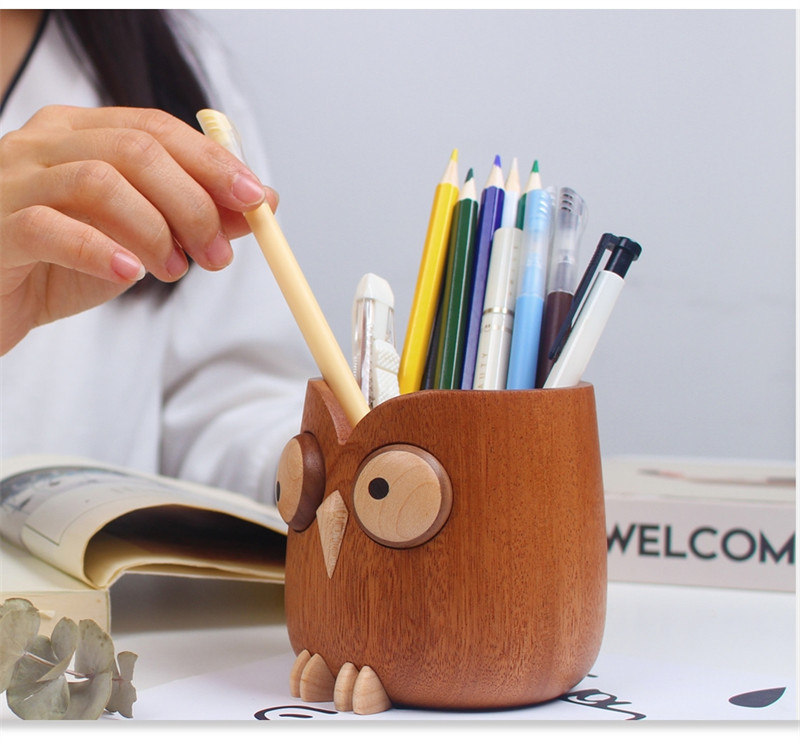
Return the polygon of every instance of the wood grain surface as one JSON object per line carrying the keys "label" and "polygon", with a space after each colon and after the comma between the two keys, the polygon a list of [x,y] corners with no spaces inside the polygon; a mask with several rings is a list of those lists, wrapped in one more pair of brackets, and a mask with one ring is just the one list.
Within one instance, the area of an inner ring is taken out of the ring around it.
{"label": "wood grain surface", "polygon": [[[606,543],[601,466],[593,386],[586,384],[567,389],[516,391],[423,391],[396,397],[375,408],[352,429],[329,389],[320,379],[308,384],[302,430],[316,437],[324,458],[325,496],[338,491],[349,513],[335,569],[329,578],[316,521],[302,531],[288,532],[285,606],[292,648],[321,655],[335,677],[346,661],[375,671],[393,704],[453,709],[509,707],[544,701],[565,693],[588,673],[599,651],[605,618],[606,582]],[[390,445],[409,445],[432,455],[445,470],[452,489],[452,504],[443,526],[430,538],[415,547],[388,547],[367,536],[353,514],[354,479],[376,451]]]}

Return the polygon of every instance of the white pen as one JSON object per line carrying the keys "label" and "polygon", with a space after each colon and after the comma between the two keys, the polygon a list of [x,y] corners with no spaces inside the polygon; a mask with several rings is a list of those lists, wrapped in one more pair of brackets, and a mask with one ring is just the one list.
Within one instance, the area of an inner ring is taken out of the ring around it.
{"label": "white pen", "polygon": [[385,343],[394,348],[394,295],[387,281],[372,273],[368,273],[361,278],[357,287],[352,311],[353,349],[353,372],[362,392],[370,407],[375,405],[375,393],[373,385],[373,370],[376,364],[374,356],[375,342]]}
{"label": "white pen", "polygon": [[610,248],[612,253],[604,269],[598,273],[578,313],[553,367],[544,384],[544,388],[560,388],[574,386],[579,383],[625,283],[625,276],[630,265],[641,254],[641,246],[627,238],[604,234],[598,246],[593,259],[581,284],[583,290],[576,294],[571,316],[581,300],[587,284],[594,272],[604,251]]}
{"label": "white pen", "polygon": [[500,227],[496,231],[493,238],[484,300],[482,321],[477,351],[473,388],[485,390],[505,390],[516,297],[516,287],[522,230],[516,227],[517,212],[520,193],[520,187],[517,162],[515,157],[506,181],[503,211]]}

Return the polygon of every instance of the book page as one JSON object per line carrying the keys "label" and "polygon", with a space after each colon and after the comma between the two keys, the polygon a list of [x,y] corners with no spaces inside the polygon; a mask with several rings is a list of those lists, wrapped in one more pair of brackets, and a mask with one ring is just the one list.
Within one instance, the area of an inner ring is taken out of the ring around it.
{"label": "book page", "polygon": [[[100,585],[85,573],[84,556],[93,537],[114,520],[137,511],[163,506],[179,506],[185,510],[168,518],[174,529],[172,543],[181,537],[190,544],[196,544],[195,533],[201,523],[219,525],[219,515],[238,517],[240,524],[250,523],[285,536],[286,526],[276,509],[235,494],[186,482],[120,469],[82,459],[30,457],[4,460],[0,491],[0,534],[49,563],[92,585]],[[145,532],[144,541],[160,524],[158,520],[138,524],[138,530]],[[107,569],[99,574],[98,578],[115,578],[118,573]],[[139,554],[148,554],[143,545]],[[126,563],[133,563],[128,552]]]}
{"label": "book page", "polygon": [[85,553],[84,572],[91,583],[100,587],[110,586],[123,572],[136,572],[256,580],[282,582],[284,577],[285,537],[263,527],[226,514],[175,505],[167,505],[135,510],[111,522],[91,539]]}

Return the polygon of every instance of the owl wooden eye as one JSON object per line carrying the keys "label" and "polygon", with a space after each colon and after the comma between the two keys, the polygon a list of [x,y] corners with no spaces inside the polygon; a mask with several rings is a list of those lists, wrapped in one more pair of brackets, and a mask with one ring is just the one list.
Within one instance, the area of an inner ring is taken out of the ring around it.
{"label": "owl wooden eye", "polygon": [[323,455],[316,438],[309,433],[303,433],[291,439],[283,450],[278,464],[275,497],[280,514],[289,527],[297,531],[303,531],[314,519],[316,510],[322,502],[325,485],[325,468]]}
{"label": "owl wooden eye", "polygon": [[438,460],[422,449],[409,445],[392,445],[378,450],[369,456],[359,468],[354,485],[353,500],[354,512],[360,525],[367,535],[382,545],[398,548],[418,546],[431,538],[444,526],[450,513],[452,502],[452,489],[448,475]]}

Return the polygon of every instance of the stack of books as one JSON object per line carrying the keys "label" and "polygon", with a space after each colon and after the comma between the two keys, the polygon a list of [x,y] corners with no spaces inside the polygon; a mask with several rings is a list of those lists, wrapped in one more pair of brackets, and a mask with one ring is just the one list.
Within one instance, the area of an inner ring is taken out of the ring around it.
{"label": "stack of books", "polygon": [[605,459],[603,463],[608,544],[608,580],[795,592],[796,586],[796,500],[794,463],[746,461],[632,457]]}

